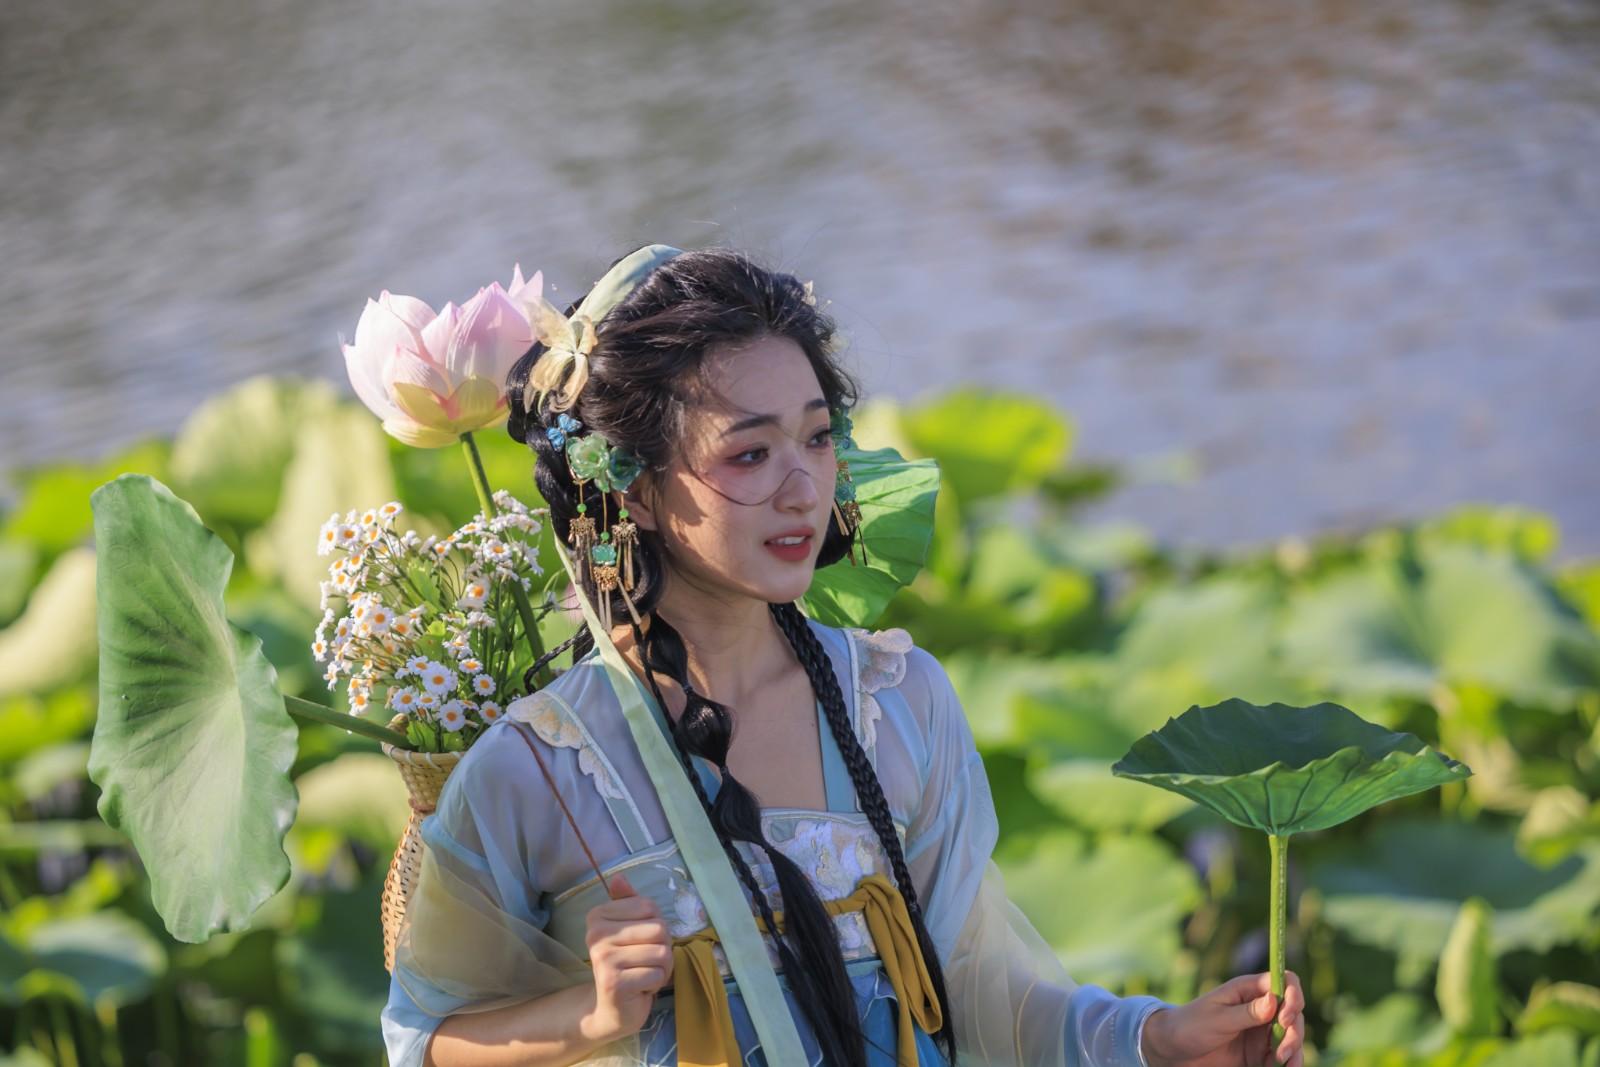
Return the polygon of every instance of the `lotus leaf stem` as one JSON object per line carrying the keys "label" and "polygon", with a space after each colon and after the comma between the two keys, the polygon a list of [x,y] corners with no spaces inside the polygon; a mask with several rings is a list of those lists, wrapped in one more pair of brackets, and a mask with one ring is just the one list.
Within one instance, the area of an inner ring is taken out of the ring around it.
{"label": "lotus leaf stem", "polygon": [[[1270,956],[1271,991],[1275,999],[1277,1009],[1281,1009],[1285,988],[1285,954],[1287,907],[1286,857],[1289,835],[1268,835],[1271,857],[1271,893]],[[1271,1029],[1272,1039],[1268,1054],[1268,1063],[1274,1062],[1274,1054],[1285,1033],[1275,1014]]]}
{"label": "lotus leaf stem", "polygon": [[387,743],[399,749],[411,750],[415,747],[404,734],[354,715],[345,713],[290,695],[284,695],[286,711],[299,718],[323,723]]}

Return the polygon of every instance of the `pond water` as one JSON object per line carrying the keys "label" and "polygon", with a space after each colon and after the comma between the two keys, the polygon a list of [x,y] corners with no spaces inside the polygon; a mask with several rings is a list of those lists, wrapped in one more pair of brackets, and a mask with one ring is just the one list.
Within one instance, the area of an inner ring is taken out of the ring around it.
{"label": "pond water", "polygon": [[1589,2],[1424,0],[1356,5],[1337,0],[1044,0],[743,3],[732,0],[445,4],[442,0],[109,0],[94,4],[8,0],[0,11],[0,460],[10,470],[60,457],[92,458],[144,433],[169,434],[206,395],[260,371],[344,378],[337,340],[379,289],[460,301],[519,261],[572,292],[638,242],[733,243],[815,281],[852,339],[852,357],[870,393],[906,398],[966,381],[1026,390],[1064,405],[1078,422],[1080,457],[1126,463],[1138,481],[1094,512],[1139,521],[1170,542],[1227,546],[1426,513],[1465,499],[1525,503],[1558,517],[1566,556],[1600,554],[1600,13]]}

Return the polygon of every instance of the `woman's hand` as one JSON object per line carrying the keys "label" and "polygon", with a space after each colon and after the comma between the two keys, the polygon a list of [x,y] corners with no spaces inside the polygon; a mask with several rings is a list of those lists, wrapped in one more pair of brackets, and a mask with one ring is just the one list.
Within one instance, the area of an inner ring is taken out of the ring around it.
{"label": "woman's hand", "polygon": [[[1273,1063],[1303,1067],[1304,997],[1298,976],[1288,971],[1281,1009],[1270,991],[1270,974],[1239,976],[1182,1007],[1155,1012],[1146,1021],[1141,1046],[1150,1067],[1253,1067]],[[1285,1037],[1277,1049],[1271,1049],[1271,1024],[1276,1009],[1277,1022],[1285,1028]]]}
{"label": "woman's hand", "polygon": [[643,1025],[658,991],[670,983],[673,970],[671,932],[654,900],[638,895],[626,878],[618,874],[608,880],[614,898],[588,911],[586,941],[594,974],[594,1005],[581,1022],[585,1038],[605,1042],[636,1033]]}

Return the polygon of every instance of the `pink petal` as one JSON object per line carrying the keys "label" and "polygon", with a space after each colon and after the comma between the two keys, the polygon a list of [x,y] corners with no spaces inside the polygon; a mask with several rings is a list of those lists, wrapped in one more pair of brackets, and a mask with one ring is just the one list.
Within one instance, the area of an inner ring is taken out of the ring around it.
{"label": "pink petal", "polygon": [[475,377],[488,379],[500,390],[512,365],[532,345],[532,335],[527,320],[496,285],[482,290],[460,310],[460,318],[452,334],[444,363],[453,385]]}
{"label": "pink petal", "polygon": [[392,419],[401,413],[393,403],[382,376],[383,361],[368,358],[371,352],[364,354],[353,345],[347,344],[342,346],[346,362],[347,372],[354,390],[365,406],[381,419]]}

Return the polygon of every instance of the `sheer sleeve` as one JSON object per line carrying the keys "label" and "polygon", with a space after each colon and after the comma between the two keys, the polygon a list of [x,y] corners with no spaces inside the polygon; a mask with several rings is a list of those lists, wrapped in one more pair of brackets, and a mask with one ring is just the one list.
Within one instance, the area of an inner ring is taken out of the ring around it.
{"label": "sheer sleeve", "polygon": [[[531,1000],[592,978],[586,961],[544,932],[549,916],[542,889],[528,873],[549,868],[540,864],[540,851],[560,847],[529,830],[551,806],[549,792],[537,770],[515,724],[507,723],[490,730],[472,749],[446,783],[436,812],[421,824],[425,848],[416,886],[397,941],[390,996],[382,1017],[384,1037],[392,1067],[421,1067],[430,1036],[447,1015],[487,1010]],[[591,1062],[624,1064],[637,1062],[636,1050],[612,1045]]]}
{"label": "sheer sleeve", "polygon": [[930,933],[942,956],[962,1063],[995,1067],[1132,1067],[1143,1063],[1138,1046],[1142,1025],[1150,1013],[1166,1005],[1152,997],[1119,998],[1099,987],[1075,984],[1023,914],[1007,898],[1001,874],[991,859],[999,828],[985,772],[960,705],[942,668],[929,654],[913,648],[901,688],[908,711],[925,733],[921,800],[907,832],[907,862],[926,915]]}

